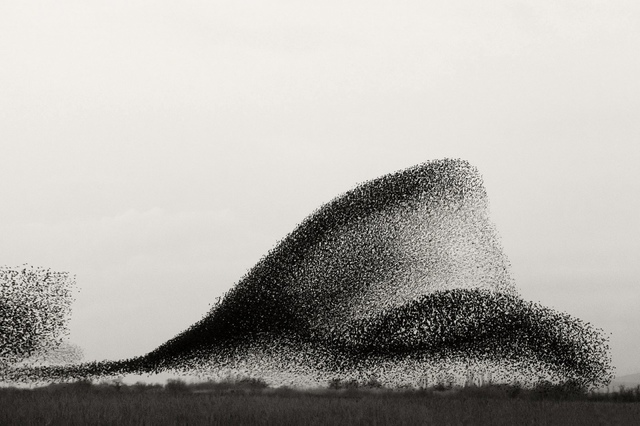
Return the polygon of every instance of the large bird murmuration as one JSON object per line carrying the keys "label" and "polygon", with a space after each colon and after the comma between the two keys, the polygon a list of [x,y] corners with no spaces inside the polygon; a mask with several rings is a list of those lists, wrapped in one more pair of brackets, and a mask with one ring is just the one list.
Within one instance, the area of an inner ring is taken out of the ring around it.
{"label": "large bird murmuration", "polygon": [[203,319],[148,354],[133,359],[18,372],[14,376],[60,378],[171,371],[208,376],[238,371],[280,384],[323,384],[334,376],[361,379],[374,376],[388,386],[425,384],[443,380],[463,382],[472,377],[488,377],[494,381],[534,384],[541,380],[556,382],[571,381],[586,387],[603,386],[612,376],[606,337],[601,331],[570,316],[520,299],[496,230],[489,217],[487,196],[479,170],[462,160],[445,159],[424,163],[362,184],[317,209],[256,264]]}

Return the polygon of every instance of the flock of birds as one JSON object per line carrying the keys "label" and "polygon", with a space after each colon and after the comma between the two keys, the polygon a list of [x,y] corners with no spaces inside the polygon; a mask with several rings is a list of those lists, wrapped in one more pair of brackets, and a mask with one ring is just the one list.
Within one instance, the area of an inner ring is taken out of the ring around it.
{"label": "flock of birds", "polygon": [[15,368],[9,372],[14,380],[55,380],[135,373],[145,374],[169,371],[206,376],[236,372],[290,385],[325,383],[334,376],[365,381],[373,377],[384,385],[394,386],[426,384],[440,381],[467,382],[471,379],[534,384],[544,380],[555,382],[571,381],[586,387],[600,387],[611,380],[611,368],[606,336],[601,331],[566,314],[521,299],[509,271],[510,267],[488,214],[488,199],[479,172],[466,161],[446,159],[421,164],[365,183],[331,201],[313,213],[264,257],[197,323],[148,354],[131,359],[70,365]]}
{"label": "flock of birds", "polygon": [[5,366],[22,362],[26,359],[35,359],[53,351],[59,350],[66,332],[65,324],[71,312],[75,282],[75,278],[64,272],[54,272],[49,269],[37,268],[27,265],[23,265],[19,268],[0,267],[0,374]]}

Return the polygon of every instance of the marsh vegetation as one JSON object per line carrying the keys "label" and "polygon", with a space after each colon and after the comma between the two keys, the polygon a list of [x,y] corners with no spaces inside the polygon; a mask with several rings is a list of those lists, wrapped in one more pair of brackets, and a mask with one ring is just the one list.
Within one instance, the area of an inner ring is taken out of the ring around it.
{"label": "marsh vegetation", "polygon": [[631,424],[640,417],[640,387],[606,392],[588,392],[570,384],[556,385],[541,385],[530,389],[504,385],[469,386],[458,388],[442,384],[424,389],[385,389],[372,382],[363,384],[335,379],[321,389],[270,388],[261,379],[246,378],[214,382],[188,383],[181,380],[170,380],[164,385],[139,383],[128,385],[118,380],[98,383],[86,381],[51,385],[32,389],[0,388],[0,424],[5,425],[220,425],[242,424],[247,425],[358,425],[489,424],[494,425],[539,424],[583,425],[596,424]]}

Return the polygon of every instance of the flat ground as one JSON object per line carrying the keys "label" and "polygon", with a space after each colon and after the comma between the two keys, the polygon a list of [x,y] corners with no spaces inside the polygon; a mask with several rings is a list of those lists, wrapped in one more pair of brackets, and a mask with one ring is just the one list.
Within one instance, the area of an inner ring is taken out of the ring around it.
{"label": "flat ground", "polygon": [[409,392],[346,390],[295,391],[286,389],[193,389],[145,386],[134,387],[94,386],[64,388],[20,389],[0,389],[0,425],[235,425],[436,425],[516,425],[520,424],[549,425],[625,425],[640,424],[640,402],[626,402],[537,399],[482,393],[419,391]]}

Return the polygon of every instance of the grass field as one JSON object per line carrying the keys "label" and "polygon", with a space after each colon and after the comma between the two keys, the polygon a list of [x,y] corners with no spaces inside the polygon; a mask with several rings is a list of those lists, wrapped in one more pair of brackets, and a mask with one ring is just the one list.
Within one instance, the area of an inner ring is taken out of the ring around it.
{"label": "grass field", "polygon": [[277,389],[265,388],[258,380],[233,384],[188,384],[178,381],[170,381],[165,386],[139,384],[128,386],[117,383],[93,385],[85,382],[31,389],[0,388],[0,425],[234,425],[423,425],[427,424],[444,425],[610,425],[627,425],[640,424],[640,389],[604,394],[571,393],[554,391],[527,391],[511,387],[487,386],[476,388],[390,391],[392,390],[352,388],[308,390]]}

